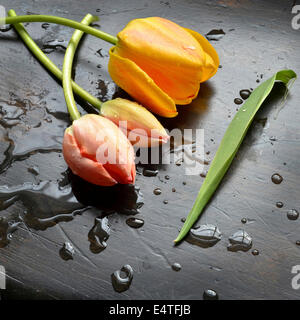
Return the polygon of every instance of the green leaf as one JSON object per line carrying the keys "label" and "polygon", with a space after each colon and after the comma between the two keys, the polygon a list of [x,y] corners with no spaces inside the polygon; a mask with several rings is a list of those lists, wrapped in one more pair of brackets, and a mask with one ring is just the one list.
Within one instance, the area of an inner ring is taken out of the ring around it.
{"label": "green leaf", "polygon": [[237,113],[231,122],[222,140],[215,156],[212,162],[206,177],[201,187],[195,202],[178,236],[174,242],[177,243],[181,241],[187,234],[199,217],[207,203],[210,199],[220,183],[223,177],[227,171],[245,136],[255,115],[264,101],[270,93],[274,85],[275,81],[281,81],[287,86],[292,79],[296,79],[297,76],[295,72],[291,70],[284,70],[280,71],[257,87]]}

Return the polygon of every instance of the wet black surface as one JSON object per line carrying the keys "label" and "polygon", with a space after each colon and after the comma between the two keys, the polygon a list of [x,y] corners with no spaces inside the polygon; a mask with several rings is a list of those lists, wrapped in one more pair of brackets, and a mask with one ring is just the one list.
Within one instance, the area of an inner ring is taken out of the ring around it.
{"label": "wet black surface", "polygon": [[[214,78],[202,85],[198,98],[189,106],[180,106],[178,118],[161,120],[167,128],[204,128],[206,163],[202,176],[185,176],[184,163],[157,166],[158,173],[152,175],[140,168],[136,184],[141,189],[116,187],[112,190],[92,186],[69,174],[61,153],[61,144],[63,133],[69,122],[61,87],[30,54],[13,30],[0,33],[0,161],[1,235],[0,262],[7,270],[7,290],[1,291],[2,299],[16,298],[95,299],[203,299],[203,292],[216,292],[219,299],[300,299],[300,292],[291,288],[292,266],[300,264],[299,227],[300,219],[288,219],[287,212],[299,211],[300,101],[299,79],[294,85],[283,108],[279,104],[285,89],[279,85],[255,120],[230,170],[197,225],[216,225],[222,233],[222,239],[213,246],[204,248],[185,241],[175,248],[172,243],[192,205],[220,141],[238,107],[233,100],[241,95],[239,91],[256,87],[258,82],[268,78],[280,69],[287,68],[300,72],[300,31],[293,30],[291,25],[293,1],[232,0],[200,1],[87,1],[32,1],[4,0],[0,3],[8,9],[13,8],[19,14],[35,13],[59,15],[80,21],[87,12],[99,15],[101,28],[115,35],[130,19],[159,15],[206,35],[212,30],[223,30],[222,38],[212,42],[219,54],[222,67]],[[105,100],[123,93],[114,85],[107,72],[108,52],[110,45],[88,35],[82,42],[76,60],[75,81],[93,94]],[[33,23],[27,26],[28,32],[61,68],[65,45],[74,30],[61,26]],[[114,290],[110,276],[124,265],[131,265],[135,276],[129,289],[120,293]],[[234,252],[227,250],[230,236],[242,229],[252,236],[252,248],[260,254],[241,250]],[[63,260],[59,251],[67,241],[75,251],[73,259]],[[145,222],[141,228],[132,228],[125,223],[132,214]],[[104,250],[91,250],[90,245],[104,238],[107,245]],[[272,174],[279,174],[283,179],[280,184],[272,183]],[[182,267],[179,273],[171,269],[175,262]],[[100,231],[100,236],[91,235],[91,230]],[[88,112],[92,109],[77,100]],[[153,192],[157,187],[162,191],[158,195]],[[277,201],[285,204],[281,208],[276,206]],[[96,220],[100,226],[94,230]]]}

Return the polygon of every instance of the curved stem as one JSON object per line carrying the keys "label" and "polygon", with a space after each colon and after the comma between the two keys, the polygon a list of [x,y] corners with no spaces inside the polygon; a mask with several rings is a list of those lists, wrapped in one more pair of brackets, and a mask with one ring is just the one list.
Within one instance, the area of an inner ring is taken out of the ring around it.
{"label": "curved stem", "polygon": [[[49,59],[37,45],[27,32],[25,28],[21,23],[18,23],[13,25],[17,32],[29,49],[36,57],[44,67],[50,71],[55,77],[62,81],[62,73],[60,69]],[[73,81],[72,82],[72,88],[75,93],[83,99],[87,101],[96,108],[100,110],[102,102],[98,99],[86,91]],[[17,16],[14,10],[9,10],[8,15],[11,16]]]}
{"label": "curved stem", "polygon": [[[66,102],[72,121],[79,119],[81,115],[80,114],[77,108],[72,89],[72,82],[71,75],[74,56],[80,40],[84,34],[81,30],[76,30],[73,34],[70,40],[65,53],[64,61],[62,70],[63,80],[63,89]],[[91,14],[87,14],[81,22],[83,24],[88,25],[93,22],[94,18]]]}
{"label": "curved stem", "polygon": [[64,18],[54,16],[44,15],[26,15],[24,16],[20,16],[0,18],[0,24],[12,24],[28,22],[45,22],[58,24],[63,25],[77,29],[97,37],[103,40],[113,44],[117,44],[117,37],[113,36],[109,34],[94,28],[83,24],[76,21]]}

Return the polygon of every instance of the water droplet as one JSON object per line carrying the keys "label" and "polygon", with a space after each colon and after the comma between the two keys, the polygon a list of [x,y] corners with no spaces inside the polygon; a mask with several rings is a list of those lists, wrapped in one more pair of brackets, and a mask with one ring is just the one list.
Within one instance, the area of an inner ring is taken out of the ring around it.
{"label": "water droplet", "polygon": [[242,230],[238,230],[237,232],[232,235],[229,239],[230,244],[228,245],[227,249],[230,251],[240,251],[238,250],[244,251],[248,251],[252,246],[252,239],[248,233],[246,231]]}
{"label": "water droplet", "polygon": [[222,38],[224,37],[225,33],[222,29],[214,29],[210,31],[205,35],[208,40],[213,41],[218,41]]}
{"label": "water droplet", "polygon": [[6,25],[2,26],[1,24],[0,28],[0,32],[7,32],[13,28],[13,27],[12,23],[11,25]]}
{"label": "water droplet", "polygon": [[187,185],[186,184],[185,180],[184,182],[182,182],[183,185]]}
{"label": "water droplet", "polygon": [[193,46],[183,46],[183,49],[188,50],[186,49],[190,50],[194,50],[197,48]]}
{"label": "water droplet", "polygon": [[101,218],[97,217],[99,218],[95,218],[94,226],[92,228],[89,232],[88,235],[88,239],[90,243],[90,248],[91,252],[95,253],[95,254],[100,252],[104,250],[107,246],[106,240],[107,241],[110,235],[110,228],[108,224],[108,218],[106,217]]}
{"label": "water droplet", "polygon": [[284,204],[283,203],[279,201],[280,202],[276,202],[276,207],[281,208],[282,208]]}
{"label": "water droplet", "polygon": [[300,240],[297,240],[296,243],[297,246],[300,246]]}
{"label": "water droplet", "polygon": [[[121,269],[114,272],[111,276],[112,285],[115,291],[120,293],[125,291],[128,290],[131,284],[133,277],[133,270],[131,266],[129,265],[124,265]],[[122,272],[125,273],[125,277],[122,277],[121,274]]]}
{"label": "water droplet", "polygon": [[289,220],[297,220],[299,216],[299,212],[295,209],[290,209],[292,210],[288,210],[287,215],[287,216]]}
{"label": "water droplet", "polygon": [[162,192],[163,191],[159,188],[155,188],[153,191],[154,194],[156,195],[160,195]]}
{"label": "water droplet", "polygon": [[68,260],[73,259],[73,258],[75,251],[73,245],[69,242],[65,242],[59,252],[60,255],[62,259],[67,261]]}
{"label": "water droplet", "polygon": [[168,176],[167,174],[165,177],[166,180],[169,180],[170,178],[169,174]]}
{"label": "water droplet", "polygon": [[183,159],[179,159],[175,162],[176,166],[181,166],[181,165],[183,161]]}
{"label": "water droplet", "polygon": [[203,299],[206,300],[218,300],[219,297],[218,296],[217,292],[213,290],[209,289],[206,289],[203,294]]}
{"label": "water droplet", "polygon": [[244,225],[245,224],[247,223],[247,218],[242,218],[241,221]]}
{"label": "water droplet", "polygon": [[244,100],[248,99],[251,94],[251,91],[247,89],[242,89],[244,90],[240,90],[240,95],[243,100]]}
{"label": "water droplet", "polygon": [[252,250],[252,255],[256,256],[259,255],[259,250],[255,249]]}
{"label": "water droplet", "polygon": [[280,174],[276,173],[272,175],[271,178],[272,182],[275,184],[280,184],[283,180],[283,178]]}
{"label": "water droplet", "polygon": [[176,192],[176,188],[172,188],[172,192]]}
{"label": "water droplet", "polygon": [[132,217],[131,217],[127,219],[126,222],[127,225],[133,228],[141,228],[144,224],[144,220],[138,218]]}
{"label": "water droplet", "polygon": [[199,175],[204,178],[206,177],[206,173],[204,172]]}
{"label": "water droplet", "polygon": [[183,222],[183,224],[186,220],[186,218],[181,218],[181,222]]}
{"label": "water droplet", "polygon": [[38,166],[32,166],[34,167],[30,167],[26,170],[29,172],[33,174],[34,175],[39,175],[39,170]]}
{"label": "water droplet", "polygon": [[40,26],[44,29],[47,30],[49,28],[50,24],[48,23],[44,23]]}
{"label": "water droplet", "polygon": [[101,57],[105,57],[105,54],[102,53],[103,49],[101,48],[95,52]]}
{"label": "water droplet", "polygon": [[182,267],[179,263],[175,263],[171,266],[173,270],[178,272],[179,271],[183,268]]}
{"label": "water droplet", "polygon": [[49,116],[48,115],[45,119],[46,122],[48,123],[52,123],[52,118]]}
{"label": "water droplet", "polygon": [[158,172],[158,170],[154,170],[146,169],[144,167],[143,174],[144,176],[148,177],[152,177],[157,176]]}
{"label": "water droplet", "polygon": [[65,51],[67,46],[67,42],[64,40],[60,40],[54,39],[56,40],[51,40],[46,42],[42,47],[42,51],[45,53],[51,53],[56,50],[61,50]]}
{"label": "water droplet", "polygon": [[[105,101],[113,99],[113,97],[116,91],[116,87],[114,83],[110,81],[105,81],[101,79],[100,78],[97,82],[97,86],[96,88],[98,91],[99,99],[100,97],[102,101]],[[107,55],[102,55],[105,56]]]}
{"label": "water droplet", "polygon": [[273,141],[277,141],[277,138],[274,136],[272,136],[268,138],[270,139],[268,140]]}
{"label": "water droplet", "polygon": [[234,101],[235,104],[239,105],[243,103],[243,100],[239,98],[235,98]]}
{"label": "water droplet", "polygon": [[191,229],[187,238],[187,242],[198,245],[204,248],[206,248],[210,247],[214,245],[219,241],[221,240],[222,235],[218,227],[210,224],[205,224],[207,225],[201,225],[200,227]]}

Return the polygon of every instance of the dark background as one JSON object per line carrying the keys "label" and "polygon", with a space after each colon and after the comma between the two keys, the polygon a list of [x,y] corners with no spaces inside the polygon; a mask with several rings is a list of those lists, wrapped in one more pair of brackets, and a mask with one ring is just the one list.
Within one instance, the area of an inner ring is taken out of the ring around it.
{"label": "dark background", "polygon": [[[300,98],[299,81],[296,81],[282,109],[279,104],[284,90],[279,85],[257,117],[229,171],[198,224],[210,223],[218,226],[223,235],[222,240],[211,248],[202,248],[185,241],[176,247],[171,244],[182,224],[181,219],[188,214],[204,178],[199,176],[184,176],[184,165],[159,166],[159,174],[155,177],[137,176],[136,184],[144,195],[144,204],[137,216],[146,221],[142,229],[132,229],[124,223],[128,217],[120,212],[109,215],[111,234],[105,250],[95,255],[89,248],[88,233],[94,223],[94,218],[101,215],[101,203],[122,201],[133,194],[122,193],[120,198],[99,188],[93,189],[71,176],[73,191],[81,202],[97,203],[98,209],[90,209],[68,222],[62,221],[52,226],[38,223],[36,217],[45,218],[81,207],[68,186],[67,168],[60,150],[64,130],[69,124],[62,88],[41,66],[26,48],[14,31],[0,32],[0,58],[1,153],[2,169],[0,186],[21,186],[24,182],[35,184],[50,181],[45,192],[29,191],[18,192],[19,200],[0,213],[6,220],[2,221],[0,232],[5,235],[5,222],[21,221],[9,244],[0,249],[0,262],[7,270],[7,290],[1,291],[2,298],[107,299],[202,299],[203,290],[210,288],[217,291],[221,299],[299,299],[300,292],[291,288],[291,267],[300,263],[300,247],[295,244],[300,239],[299,220],[293,221],[287,219],[287,209],[300,209],[299,184],[300,153],[299,110]],[[221,67],[215,77],[202,85],[198,98],[190,105],[178,107],[179,117],[162,122],[169,128],[203,128],[205,133],[205,151],[210,151],[207,160],[211,161],[226,129],[238,107],[233,101],[242,89],[256,88],[258,79],[265,80],[281,69],[290,68],[299,73],[300,31],[293,30],[291,26],[293,1],[231,0],[207,1],[149,1],[145,0],[117,1],[68,1],[46,0],[26,1],[2,0],[0,5],[15,9],[18,14],[50,14],[81,20],[87,12],[99,15],[101,29],[115,35],[132,19],[151,16],[161,16],[204,34],[213,29],[223,29],[226,34],[221,40],[212,42],[219,54]],[[88,35],[79,47],[75,76],[76,82],[104,100],[120,94],[110,78],[107,69],[109,44]],[[32,23],[27,26],[28,31],[41,47],[51,40],[70,40],[73,30],[63,26],[52,25],[47,29],[42,28],[40,23]],[[261,253],[256,257],[250,252],[231,252],[227,250],[228,238],[241,227],[253,237],[253,248]],[[133,282],[129,290],[121,294],[114,291],[109,276],[125,264],[130,264],[134,270]],[[73,260],[65,261],[60,256],[59,251],[65,241],[73,243],[76,252]],[[64,50],[58,48],[48,55],[61,68]],[[282,184],[272,184],[271,175],[279,172],[283,178]],[[180,272],[173,271],[171,266],[176,261],[183,267]],[[157,196],[152,193],[155,187],[162,188],[162,194]],[[63,184],[70,197],[66,200],[62,195]],[[282,201],[284,205],[281,209],[276,207],[276,201]],[[240,222],[243,217],[249,219],[245,225]]]}

